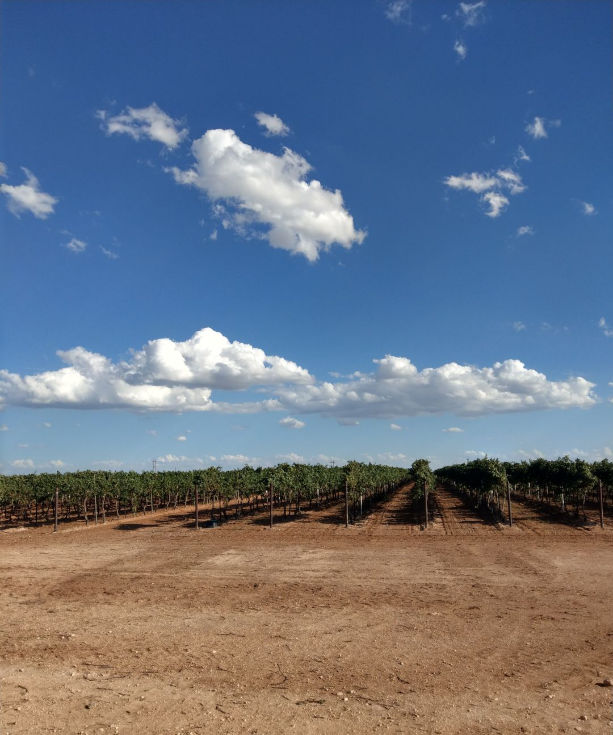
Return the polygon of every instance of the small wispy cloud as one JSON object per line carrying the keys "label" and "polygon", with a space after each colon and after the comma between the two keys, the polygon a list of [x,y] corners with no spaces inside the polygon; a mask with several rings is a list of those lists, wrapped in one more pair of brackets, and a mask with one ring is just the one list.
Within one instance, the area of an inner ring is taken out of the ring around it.
{"label": "small wispy cloud", "polygon": [[119,255],[115,252],[108,249],[102,246],[100,248],[101,251],[108,259],[115,260],[119,258]]}
{"label": "small wispy cloud", "polygon": [[128,107],[118,115],[111,115],[105,110],[97,111],[96,116],[101,120],[103,129],[107,135],[118,134],[127,134],[135,140],[146,138],[161,143],[169,149],[175,149],[188,134],[188,130],[181,127],[180,121],[172,118],[166,113],[154,102],[146,108],[136,108]]}
{"label": "small wispy cloud", "polygon": [[475,26],[485,21],[484,11],[487,4],[487,0],[480,0],[479,2],[471,3],[460,2],[456,14],[466,26]]}
{"label": "small wispy cloud", "polygon": [[515,163],[522,162],[531,162],[531,157],[527,153],[523,147],[523,146],[519,145],[514,159]]}
{"label": "small wispy cloud", "polygon": [[467,190],[480,195],[480,202],[486,206],[485,216],[496,218],[504,211],[509,204],[509,199],[503,191],[515,195],[521,193],[526,189],[521,177],[517,172],[510,168],[502,168],[494,172],[475,172],[449,176],[445,178],[443,183],[448,187],[458,190]]}
{"label": "small wispy cloud", "polygon": [[183,442],[187,441],[187,436],[185,435],[180,435],[176,437],[176,440],[179,441]]}
{"label": "small wispy cloud", "polygon": [[8,431],[9,429],[9,428],[6,424],[2,424],[1,426],[0,424],[0,432]]}
{"label": "small wispy cloud", "polygon": [[87,243],[81,240],[73,237],[70,241],[64,244],[64,247],[74,253],[80,253],[84,252],[87,247]]}
{"label": "small wispy cloud", "polygon": [[486,192],[481,198],[484,203],[486,203],[489,208],[485,213],[486,216],[493,218],[497,218],[505,210],[509,203],[509,199],[504,195],[499,192]]}
{"label": "small wispy cloud", "polygon": [[528,459],[537,459],[545,457],[544,453],[537,449],[527,450],[519,449],[517,454],[523,458]]}
{"label": "small wispy cloud", "polygon": [[390,429],[394,431],[402,431],[402,426],[399,425],[395,423],[391,423],[390,425]]}
{"label": "small wispy cloud", "polygon": [[599,319],[598,325],[606,337],[613,337],[613,329],[608,324],[604,316]]}
{"label": "small wispy cloud", "polygon": [[463,433],[464,429],[457,427],[448,427],[450,428],[446,428],[442,429],[443,432],[448,433]]}
{"label": "small wispy cloud", "polygon": [[5,163],[0,161],[0,178],[4,178],[7,177],[7,167]]}
{"label": "small wispy cloud", "polygon": [[289,416],[282,418],[279,422],[279,424],[287,428],[296,430],[304,428],[306,424],[302,421],[298,419]]}
{"label": "small wispy cloud", "polygon": [[528,225],[523,225],[525,226],[521,226],[517,229],[516,236],[519,237],[530,235],[534,235],[534,231],[533,227]]}
{"label": "small wispy cloud", "polygon": [[561,126],[561,120],[548,120],[542,117],[535,116],[532,122],[527,124],[524,130],[535,140],[548,138],[548,128]]}
{"label": "small wispy cloud", "polygon": [[386,18],[392,22],[398,24],[410,25],[412,21],[412,0],[392,0],[386,4],[385,13]]}
{"label": "small wispy cloud", "polygon": [[514,321],[512,325],[514,331],[516,332],[520,332],[526,330],[526,326],[523,322],[518,320],[519,321]]}
{"label": "small wispy cloud", "polygon": [[582,213],[587,216],[597,215],[596,207],[591,203],[584,201],[579,202],[581,209]]}
{"label": "small wispy cloud", "polygon": [[265,134],[268,136],[287,136],[290,131],[289,125],[288,127],[279,116],[275,114],[268,114],[260,111],[254,114],[258,124],[265,129]]}
{"label": "small wispy cloud", "polygon": [[454,44],[453,48],[459,60],[463,61],[466,58],[468,50],[466,44],[460,40],[456,40]]}
{"label": "small wispy cloud", "polygon": [[[8,210],[17,217],[20,217],[21,213],[28,211],[39,219],[45,219],[54,212],[54,208],[58,200],[49,194],[40,190],[39,181],[29,169],[21,167],[26,177],[25,183],[17,186],[5,184],[0,184],[0,192],[4,194],[8,197]],[[3,163],[4,169],[3,177],[6,175],[6,168]]]}
{"label": "small wispy cloud", "polygon": [[17,459],[11,462],[12,466],[18,469],[34,469],[34,461],[29,458],[25,459]]}

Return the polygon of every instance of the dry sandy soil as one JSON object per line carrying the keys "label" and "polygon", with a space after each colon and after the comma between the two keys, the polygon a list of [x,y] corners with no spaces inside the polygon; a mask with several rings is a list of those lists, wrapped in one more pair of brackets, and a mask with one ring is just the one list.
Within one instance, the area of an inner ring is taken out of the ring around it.
{"label": "dry sandy soil", "polygon": [[47,528],[0,532],[0,733],[150,733],[163,735],[217,733],[446,733],[613,733],[612,690],[600,684],[613,674],[613,532],[610,518],[606,530],[545,522],[535,511],[516,502],[514,529],[488,524],[448,493],[440,492],[436,521],[424,532],[406,514],[407,494],[402,490],[361,523],[347,529],[338,524],[339,509],[327,509],[269,528],[258,518],[244,518],[214,529],[195,530],[185,511],[162,512],[88,527],[74,523],[54,534]]}

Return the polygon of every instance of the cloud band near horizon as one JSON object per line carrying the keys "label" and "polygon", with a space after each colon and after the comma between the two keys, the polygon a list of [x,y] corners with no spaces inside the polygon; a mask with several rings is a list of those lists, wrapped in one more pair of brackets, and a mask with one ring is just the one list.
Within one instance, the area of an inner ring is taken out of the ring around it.
{"label": "cloud band near horizon", "polygon": [[[418,369],[409,358],[389,355],[373,361],[376,367],[371,373],[355,373],[348,379],[335,382],[319,381],[297,363],[242,342],[232,341],[212,328],[203,328],[183,342],[164,338],[150,341],[140,349],[132,351],[131,360],[117,362],[81,347],[56,352],[66,366],[55,370],[24,376],[5,370],[0,370],[0,408],[10,406],[86,409],[119,409],[143,412],[169,412],[204,411],[222,413],[254,413],[268,411],[286,411],[292,414],[315,414],[347,421],[362,418],[388,419],[424,415],[454,414],[460,416],[476,416],[501,413],[592,407],[598,400],[592,383],[580,376],[558,382],[512,358],[483,367],[450,362],[441,366]],[[251,389],[268,395],[262,399],[233,402],[213,400],[213,391],[236,393]]]}

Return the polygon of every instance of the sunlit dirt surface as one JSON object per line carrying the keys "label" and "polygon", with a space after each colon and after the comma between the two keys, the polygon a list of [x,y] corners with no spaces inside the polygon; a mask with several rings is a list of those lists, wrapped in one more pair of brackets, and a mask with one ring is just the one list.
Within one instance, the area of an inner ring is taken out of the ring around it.
{"label": "sunlit dirt surface", "polygon": [[547,522],[531,509],[516,503],[517,524],[511,529],[482,520],[451,494],[440,493],[433,524],[422,531],[403,490],[349,530],[342,525],[342,507],[324,509],[266,528],[266,514],[230,522],[219,528],[194,530],[190,509],[126,518],[95,527],[74,523],[53,534],[50,527],[0,532],[0,614],[1,688],[0,733],[260,733],[484,733],[612,733],[611,688],[600,685],[613,674],[613,532],[608,528]]}

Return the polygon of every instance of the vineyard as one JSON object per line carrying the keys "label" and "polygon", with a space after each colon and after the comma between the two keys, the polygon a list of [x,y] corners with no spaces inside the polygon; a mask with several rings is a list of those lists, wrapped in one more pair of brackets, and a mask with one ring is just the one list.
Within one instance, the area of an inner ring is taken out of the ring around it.
{"label": "vineyard", "polygon": [[61,524],[82,522],[87,525],[156,511],[192,508],[194,524],[218,525],[232,519],[267,515],[269,524],[311,511],[338,505],[344,506],[338,520],[346,526],[364,518],[380,502],[403,487],[411,487],[406,498],[408,518],[419,523],[424,531],[441,516],[439,495],[443,492],[452,493],[492,523],[513,525],[513,505],[520,503],[538,510],[542,518],[578,523],[590,521],[596,511],[601,528],[613,505],[613,464],[608,459],[593,463],[565,457],[552,461],[537,459],[530,462],[512,463],[486,458],[432,470],[427,460],[418,459],[408,469],[351,461],[344,466],[328,467],[323,465],[285,464],[263,468],[245,467],[224,472],[218,467],[186,472],[125,472],[91,471],[67,473],[0,476],[0,529],[17,526],[53,524],[56,531]]}
{"label": "vineyard", "polygon": [[[611,625],[613,552],[610,463],[587,464],[564,459],[510,464],[487,458],[432,471],[424,459],[405,469],[351,462],[342,467],[296,465],[175,473],[89,472],[3,477],[0,511],[0,613],[1,681],[0,730],[16,734],[58,732],[104,735],[139,732],[179,735],[303,732],[307,735],[341,732],[502,733],[603,732],[608,728],[613,631]],[[601,487],[604,531],[598,525]]]}
{"label": "vineyard", "polygon": [[321,508],[340,501],[342,497],[346,504],[346,523],[353,521],[367,511],[371,504],[409,480],[410,472],[401,468],[351,462],[344,467],[328,467],[321,465],[281,464],[271,468],[245,468],[223,472],[217,467],[189,472],[86,472],[5,476],[0,477],[0,521],[5,527],[20,523],[30,524],[67,522],[73,520],[105,522],[108,516],[118,517],[190,505],[194,505],[196,523],[199,519],[198,506],[209,506],[211,517],[220,523],[232,516],[236,518],[279,507],[284,517],[290,514],[299,515],[305,506]]}

